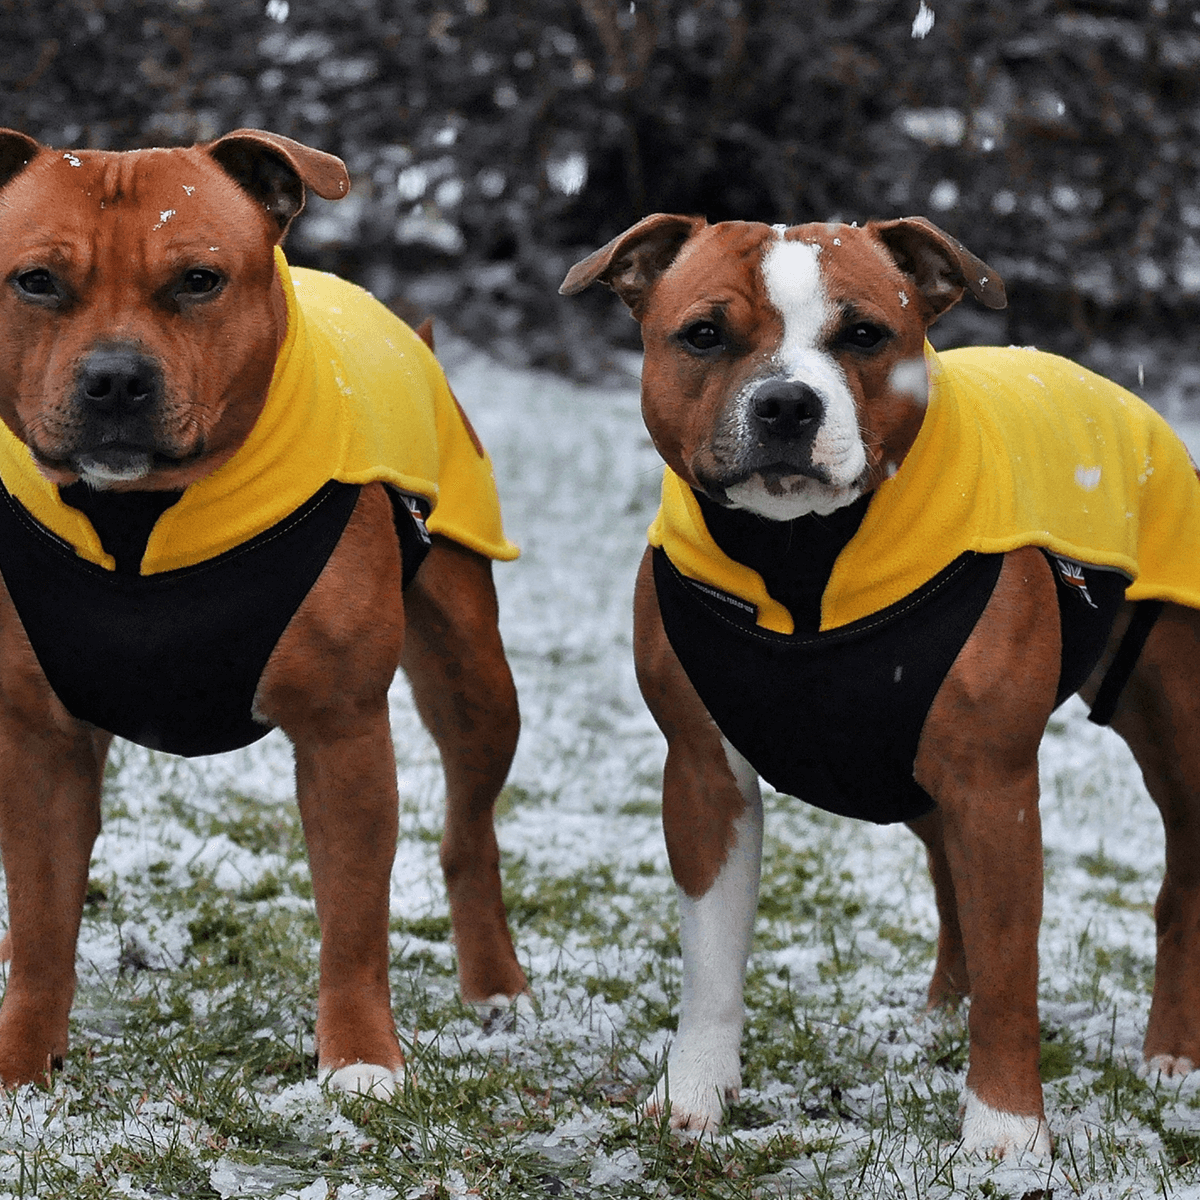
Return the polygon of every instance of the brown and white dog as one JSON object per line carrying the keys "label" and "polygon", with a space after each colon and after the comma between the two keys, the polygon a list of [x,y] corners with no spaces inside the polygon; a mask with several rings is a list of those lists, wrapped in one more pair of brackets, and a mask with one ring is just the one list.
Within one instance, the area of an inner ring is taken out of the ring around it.
{"label": "brown and white dog", "polygon": [[[350,181],[341,160],[272,133],[244,129],[195,148],[123,152],[51,151],[21,133],[0,130],[0,419],[27,448],[24,470],[65,490],[82,479],[111,501],[109,534],[121,542],[121,503],[145,515],[147,496],[172,493],[171,502],[233,461],[255,429],[290,327],[276,249],[311,189],[326,199],[344,196]],[[384,482],[353,483],[341,526],[260,671],[243,719],[281,728],[294,745],[299,804],[308,846],[321,938],[317,1042],[319,1071],[338,1088],[388,1095],[403,1061],[391,1011],[388,966],[389,879],[398,829],[397,786],[386,696],[398,666],[408,673],[419,712],[440,748],[448,794],[442,854],[464,1001],[482,1004],[523,999],[528,988],[505,923],[491,810],[515,750],[519,724],[516,695],[500,639],[489,557],[436,533],[423,566],[402,596],[401,517]],[[9,900],[8,981],[0,1013],[0,1085],[44,1081],[67,1050],[75,955],[110,733],[69,711],[35,656],[9,586],[0,585],[0,839]],[[188,615],[166,615],[183,651],[189,636]],[[425,349],[412,337],[408,355],[441,378]],[[37,615],[38,581],[34,567],[28,611]],[[25,519],[6,491],[3,512]]]}
{"label": "brown and white dog", "polygon": [[[923,356],[926,328],[968,290],[991,308],[1006,303],[1000,279],[954,240],[922,219],[790,227],[659,214],[646,218],[572,268],[560,290],[570,296],[599,280],[614,289],[640,323],[644,348],[642,412],[654,443],[681,487],[729,556],[738,557],[737,537],[769,540],[772,528],[798,527],[812,513],[834,522],[858,504],[866,513],[886,482],[913,483],[903,468],[931,408]],[[927,849],[941,927],[928,1003],[932,1007],[969,997],[970,1056],[963,1125],[965,1147],[986,1153],[1050,1149],[1038,1069],[1037,942],[1043,896],[1037,749],[1056,698],[1063,638],[1054,562],[1037,546],[1018,545],[995,557],[994,575],[931,696],[906,771],[932,805],[907,820]],[[642,692],[667,741],[662,816],[671,866],[681,896],[682,1009],[666,1072],[647,1106],[683,1128],[714,1128],[739,1086],[744,977],[758,890],[762,819],[758,765],[735,749],[723,723],[738,724],[740,704],[768,728],[786,688],[756,696],[754,680],[737,680],[737,664],[713,668],[702,655],[684,667],[686,645],[663,626],[676,583],[700,605],[729,614],[740,602],[689,581],[652,546],[642,563],[635,599],[635,655]],[[1166,873],[1156,910],[1159,961],[1145,1050],[1148,1065],[1168,1075],[1185,1073],[1200,1057],[1200,612],[1168,602],[1126,642],[1121,673],[1129,672],[1111,722],[1133,749],[1166,827]],[[1119,592],[1079,691],[1091,703],[1134,617]],[[1179,449],[1182,490],[1196,487],[1190,463]],[[1096,487],[1098,468],[1078,475],[1082,487]],[[704,676],[708,705],[693,681]]]}

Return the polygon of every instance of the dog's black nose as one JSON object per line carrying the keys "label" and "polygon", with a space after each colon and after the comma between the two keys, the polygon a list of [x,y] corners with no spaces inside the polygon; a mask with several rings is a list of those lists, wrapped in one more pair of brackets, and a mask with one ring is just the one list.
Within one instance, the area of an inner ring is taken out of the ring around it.
{"label": "dog's black nose", "polygon": [[823,405],[817,393],[803,382],[775,378],[765,381],[754,391],[751,403],[753,416],[773,437],[790,439],[811,433],[823,414]]}
{"label": "dog's black nose", "polygon": [[161,373],[155,362],[132,347],[117,346],[99,348],[89,353],[82,363],[77,376],[77,397],[84,407],[100,413],[132,413],[152,405],[158,400],[161,389]]}

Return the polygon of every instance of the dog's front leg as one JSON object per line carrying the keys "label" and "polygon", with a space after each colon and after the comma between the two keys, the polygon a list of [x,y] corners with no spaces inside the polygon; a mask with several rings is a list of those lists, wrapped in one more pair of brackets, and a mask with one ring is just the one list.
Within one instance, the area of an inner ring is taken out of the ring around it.
{"label": "dog's front leg", "polygon": [[109,737],[68,716],[41,673],[5,592],[0,587],[0,660],[5,664],[0,679],[0,838],[9,904],[9,927],[0,955],[10,959],[7,986],[0,1012],[0,1085],[47,1081],[49,1068],[60,1063],[68,1044],[68,1016],[75,988],[75,954],[92,848],[100,827],[100,786]]}
{"label": "dog's front leg", "polygon": [[379,485],[365,487],[334,553],[277,645],[261,679],[255,705],[262,718],[281,727],[295,747],[298,796],[308,849],[321,936],[320,979],[316,1033],[319,1071],[338,1088],[389,1096],[403,1061],[391,1013],[388,974],[388,935],[390,875],[398,829],[398,799],[387,703],[387,691],[400,659],[404,630],[399,556],[389,501]]}
{"label": "dog's front leg", "polygon": [[668,741],[663,787],[663,822],[669,859],[679,893],[683,970],[680,1019],[664,1075],[645,1107],[654,1116],[669,1108],[672,1127],[702,1130],[718,1127],[725,1100],[736,1096],[741,1084],[740,1046],[744,1017],[743,988],[758,895],[762,842],[762,809],[757,776],[752,767],[721,737],[665,637],[647,557],[639,575],[635,605],[635,649],[639,682],[649,707]]}
{"label": "dog's front leg", "polygon": [[971,1001],[969,1016],[970,1060],[966,1088],[963,1140],[967,1150],[1002,1155],[1027,1149],[1044,1154],[1049,1148],[1038,1068],[1039,1051],[1037,942],[1042,906],[1042,852],[1038,803],[1037,748],[1053,704],[1059,671],[1060,637],[1054,584],[1043,556],[1033,549],[1008,554],[990,602],[938,693],[925,722],[915,766],[916,779],[936,799],[945,864],[957,912]]}
{"label": "dog's front leg", "polygon": [[359,718],[358,729],[339,735],[297,736],[295,744],[298,799],[308,848],[316,908],[321,931],[320,974],[316,1036],[320,1072],[337,1087],[387,1096],[402,1061],[391,1011],[388,972],[388,925],[391,869],[398,830],[398,808],[393,751],[386,709]]}
{"label": "dog's front leg", "polygon": [[[707,891],[688,893],[700,883],[695,863],[677,873],[682,961],[681,1004],[677,1035],[670,1052],[666,1072],[648,1108],[659,1111],[670,1101],[672,1126],[697,1129],[715,1128],[720,1122],[724,1100],[736,1098],[741,1085],[740,1046],[744,1020],[743,990],[758,896],[762,843],[762,807],[757,776],[750,764],[722,739],[729,770],[735,780],[744,806],[740,814],[726,823],[723,841],[723,859]],[[692,851],[694,831],[687,828],[694,814],[693,799],[675,780],[664,779],[664,830],[673,865],[682,852]],[[715,841],[707,848],[711,854],[719,846]],[[668,766],[668,778],[677,772]],[[683,770],[691,774],[694,763]]]}

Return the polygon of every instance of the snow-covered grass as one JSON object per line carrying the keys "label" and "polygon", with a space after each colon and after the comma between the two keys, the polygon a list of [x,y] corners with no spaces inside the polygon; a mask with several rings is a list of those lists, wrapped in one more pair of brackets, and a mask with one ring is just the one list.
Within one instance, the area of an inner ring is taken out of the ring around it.
{"label": "snow-covered grass", "polygon": [[403,823],[393,880],[392,932],[394,1004],[412,1070],[394,1103],[325,1095],[315,1082],[311,1056],[317,936],[285,742],[277,734],[238,754],[186,763],[122,744],[114,752],[80,948],[72,1053],[52,1089],[0,1097],[0,1197],[290,1197],[296,1200],[551,1196],[1058,1197],[1200,1197],[1200,1091],[1197,1084],[1144,1081],[1136,1073],[1152,974],[1151,906],[1161,871],[1160,825],[1124,746],[1069,705],[1054,718],[1043,753],[1047,894],[1042,950],[1043,1073],[1058,1156],[1050,1166],[998,1164],[963,1157],[955,1142],[967,1041],[962,1017],[922,1014],[936,931],[932,898],[917,843],[906,831],[834,819],[787,798],[768,796],[764,885],[749,980],[744,1089],[720,1137],[690,1140],[638,1119],[638,1103],[664,1059],[680,986],[675,904],[657,815],[662,743],[639,699],[632,671],[629,610],[633,575],[657,496],[658,463],[641,427],[633,388],[588,389],[513,371],[452,345],[450,374],[494,456],[510,532],[525,547],[522,561],[497,568],[506,640],[521,694],[525,730],[499,821],[512,932],[537,995],[538,1018],[485,1029],[457,1002],[445,899],[437,863],[441,790],[437,758],[398,681],[393,701]]}

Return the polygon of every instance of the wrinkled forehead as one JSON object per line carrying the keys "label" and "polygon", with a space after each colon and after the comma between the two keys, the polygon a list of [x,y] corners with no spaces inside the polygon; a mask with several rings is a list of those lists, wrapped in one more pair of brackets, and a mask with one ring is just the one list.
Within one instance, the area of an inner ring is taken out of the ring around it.
{"label": "wrinkled forehead", "polygon": [[122,206],[129,207],[153,204],[163,197],[185,196],[202,184],[221,179],[225,172],[208,156],[191,148],[123,151],[44,151],[6,186],[6,196],[16,196],[24,190],[64,203],[74,200],[107,210]]}
{"label": "wrinkled forehead", "polygon": [[720,310],[744,306],[786,321],[803,321],[815,337],[847,312],[873,306],[886,313],[907,306],[906,280],[884,247],[862,229],[849,225],[820,223],[789,227],[746,222],[726,222],[707,227],[687,243],[660,282],[656,298],[672,316],[706,305]]}
{"label": "wrinkled forehead", "polygon": [[776,236],[764,256],[763,274],[769,289],[785,295],[790,305],[802,304],[807,293],[813,304],[822,303],[828,308],[830,318],[867,305],[874,305],[885,311],[906,306],[911,297],[905,290],[906,279],[884,246],[865,230],[855,226],[833,223],[818,223],[771,231]]}
{"label": "wrinkled forehead", "polygon": [[661,276],[655,288],[655,299],[659,306],[673,313],[699,305],[722,308],[735,301],[752,302],[759,298],[755,293],[761,291],[761,267],[764,250],[775,237],[770,226],[748,222],[724,222],[706,227],[685,243],[667,271]]}
{"label": "wrinkled forehead", "polygon": [[4,187],[0,201],[0,255],[32,256],[49,262],[85,264],[103,251],[128,256],[131,270],[139,264],[138,246],[160,255],[166,248],[228,245],[232,228],[270,231],[269,219],[260,207],[208,154],[189,148],[118,152],[96,151],[46,151]]}

